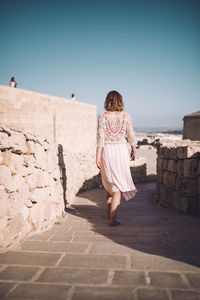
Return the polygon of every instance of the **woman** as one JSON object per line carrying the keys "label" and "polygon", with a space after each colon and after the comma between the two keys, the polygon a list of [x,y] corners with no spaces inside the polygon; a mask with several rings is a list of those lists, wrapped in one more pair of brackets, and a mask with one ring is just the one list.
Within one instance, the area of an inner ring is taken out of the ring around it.
{"label": "woman", "polygon": [[116,226],[120,224],[116,219],[117,213],[121,199],[121,193],[126,201],[134,197],[136,193],[136,189],[131,176],[130,169],[130,156],[128,150],[126,138],[131,145],[133,159],[135,159],[136,150],[135,145],[135,135],[132,126],[130,115],[124,112],[124,105],[122,97],[117,91],[110,91],[107,96],[104,105],[106,112],[100,114],[98,119],[97,142],[96,162],[97,166],[101,171],[102,183],[104,188],[107,212],[110,221],[110,226]]}

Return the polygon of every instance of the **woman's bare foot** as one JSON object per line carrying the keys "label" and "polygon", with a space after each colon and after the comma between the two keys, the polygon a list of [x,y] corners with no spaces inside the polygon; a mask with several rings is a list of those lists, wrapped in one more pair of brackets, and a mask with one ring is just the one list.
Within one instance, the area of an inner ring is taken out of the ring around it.
{"label": "woman's bare foot", "polygon": [[116,221],[115,221],[111,223],[110,222],[110,226],[116,226],[120,225],[120,222]]}

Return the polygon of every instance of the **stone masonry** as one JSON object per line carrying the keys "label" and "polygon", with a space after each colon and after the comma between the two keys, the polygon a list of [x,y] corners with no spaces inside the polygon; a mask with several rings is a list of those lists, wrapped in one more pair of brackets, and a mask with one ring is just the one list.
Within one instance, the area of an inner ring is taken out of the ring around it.
{"label": "stone masonry", "polygon": [[157,152],[158,156],[157,161],[157,201],[161,204],[175,209],[183,213],[189,214],[200,215],[200,142],[187,140],[183,140],[176,142],[164,142],[159,144],[157,148]]}
{"label": "stone masonry", "polygon": [[23,238],[29,231],[38,231],[49,228],[55,221],[57,217],[61,216],[64,208],[63,193],[63,188],[60,179],[60,173],[57,154],[58,150],[58,145],[51,143],[46,139],[38,136],[35,136],[28,132],[17,131],[2,125],[0,128],[0,208],[0,247],[5,247],[13,242],[14,240]]}

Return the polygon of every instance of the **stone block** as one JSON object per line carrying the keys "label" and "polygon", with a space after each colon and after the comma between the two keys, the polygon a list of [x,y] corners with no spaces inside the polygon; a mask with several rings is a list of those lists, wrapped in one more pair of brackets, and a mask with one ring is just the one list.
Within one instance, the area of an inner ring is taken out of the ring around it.
{"label": "stone block", "polygon": [[3,132],[0,132],[0,146],[1,150],[6,150],[4,149],[10,148],[10,142],[8,134]]}
{"label": "stone block", "polygon": [[30,190],[31,190],[35,189],[37,184],[36,183],[37,179],[35,174],[36,172],[35,168],[34,171],[34,172],[25,177],[25,181],[28,185]]}
{"label": "stone block", "polygon": [[137,298],[135,299],[140,300],[169,300],[169,297],[167,292],[165,291],[167,290],[162,289],[158,288],[160,289],[155,288],[151,289],[147,288],[138,288],[136,291]]}
{"label": "stone block", "polygon": [[36,160],[36,167],[45,170],[47,169],[47,158],[46,153],[42,146],[39,144],[35,144],[35,152],[34,156]]}
{"label": "stone block", "polygon": [[183,163],[184,165],[184,160],[178,160],[177,165],[177,172],[178,176],[183,176],[184,172]]}
{"label": "stone block", "polygon": [[47,284],[42,284],[38,283],[37,285],[34,281],[34,283],[21,283],[14,289],[10,295],[9,294],[10,299],[23,299],[52,300],[58,299],[61,300],[66,300],[67,298],[68,293],[71,286],[63,284],[64,285],[58,284],[51,285]]}
{"label": "stone block", "polygon": [[167,187],[176,188],[176,180],[177,176],[176,173],[171,172],[167,172],[167,176],[166,174],[167,178],[166,177],[167,184],[166,182]]}
{"label": "stone block", "polygon": [[14,215],[15,217],[16,215],[24,205],[23,201],[20,200],[19,193],[17,192],[13,192],[8,194],[8,217],[12,219]]}
{"label": "stone block", "polygon": [[11,150],[4,150],[6,151],[2,152],[2,164],[7,165],[5,166],[10,167],[11,163],[11,157],[12,153]]}
{"label": "stone block", "polygon": [[174,297],[171,299],[176,300],[198,300],[200,299],[200,295],[199,291],[191,290],[173,289],[175,290],[171,290],[172,297]]}
{"label": "stone block", "polygon": [[151,280],[151,284],[154,286],[162,287],[167,288],[187,288],[187,285],[182,278],[180,274],[176,273],[168,272],[151,272],[150,270],[149,275]]}
{"label": "stone block", "polygon": [[1,232],[6,228],[8,221],[7,215],[6,215],[2,217],[0,217],[0,232]]}
{"label": "stone block", "polygon": [[8,195],[5,190],[0,190],[0,217],[2,217],[7,214],[8,206],[9,208],[8,199]]}
{"label": "stone block", "polygon": [[33,265],[46,266],[54,266],[58,261],[62,254],[58,253],[46,253],[27,251],[29,252],[23,251],[24,252],[18,251],[9,251],[0,254],[0,263],[2,264],[15,265],[25,265],[29,266]]}
{"label": "stone block", "polygon": [[180,191],[173,191],[173,207],[183,213],[186,213],[194,215],[198,215],[198,197],[187,197],[182,195]]}
{"label": "stone block", "polygon": [[[25,222],[21,214],[19,212],[15,217],[8,222],[8,224],[4,230],[5,231],[0,232],[0,248],[4,248],[10,244],[14,239],[18,237],[21,231],[22,231],[25,224]],[[0,255],[0,259],[1,261],[1,257]],[[4,261],[3,263],[5,263]]]}
{"label": "stone block", "polygon": [[31,140],[27,141],[26,140],[26,145],[27,149],[26,154],[28,155],[36,153],[35,152],[35,145],[34,141],[29,141]]}
{"label": "stone block", "polygon": [[40,169],[39,169],[35,171],[34,175],[36,178],[36,187],[39,188],[45,187],[49,186],[50,176],[51,178],[50,174],[49,174],[46,172]]}
{"label": "stone block", "polygon": [[58,160],[57,151],[54,149],[49,149],[46,151],[47,161],[48,169],[52,174],[55,168],[58,164]]}
{"label": "stone block", "polygon": [[59,266],[68,267],[72,267],[76,268],[79,267],[92,268],[90,269],[103,268],[107,269],[114,268],[126,268],[126,257],[124,256],[116,255],[110,256],[112,255],[103,255],[83,254],[66,254],[61,261],[60,260]]}
{"label": "stone block", "polygon": [[168,159],[163,159],[163,170],[167,170],[168,168]]}
{"label": "stone block", "polygon": [[37,165],[35,157],[32,155],[25,155],[23,156],[24,158],[24,162],[23,164],[24,166],[33,168]]}
{"label": "stone block", "polygon": [[[72,300],[95,300],[114,300],[112,299],[119,300],[134,300],[136,299],[134,295],[133,294],[133,290],[130,286],[128,287],[122,287],[116,286],[118,287],[106,286],[87,286],[87,288],[84,286],[77,286],[74,291]],[[143,299],[141,300],[145,300],[147,299]],[[165,300],[167,299],[163,299],[161,300]]]}
{"label": "stone block", "polygon": [[83,284],[106,284],[108,275],[108,271],[104,270],[98,270],[78,269],[73,269],[51,268],[47,268],[40,276],[37,280],[37,281],[42,282],[50,282],[67,283],[72,284],[70,283]]}
{"label": "stone block", "polygon": [[177,161],[175,160],[169,159],[168,161],[167,170],[171,172],[177,172]]}
{"label": "stone block", "polygon": [[21,214],[25,222],[27,220],[29,213],[29,212],[28,208],[24,205],[20,210],[20,214]]}
{"label": "stone block", "polygon": [[198,145],[194,145],[196,146],[179,146],[177,149],[177,155],[178,159],[183,159],[199,157],[200,151],[200,146]]}
{"label": "stone block", "polygon": [[200,274],[199,272],[197,273],[185,273],[185,275],[190,284],[193,288],[200,288]]}
{"label": "stone block", "polygon": [[12,187],[11,179],[12,180],[11,172],[10,168],[4,165],[0,165],[0,185],[3,185],[4,186],[6,190],[10,190]]}
{"label": "stone block", "polygon": [[0,273],[0,279],[3,280],[23,281],[27,281],[31,280],[31,279],[36,272],[40,270],[39,269],[38,267],[24,266],[8,266],[4,271]]}
{"label": "stone block", "polygon": [[17,191],[15,190],[20,190],[22,186],[25,182],[24,178],[19,174],[15,174],[17,175],[13,175],[11,179],[11,187],[9,191],[12,192]]}
{"label": "stone block", "polygon": [[184,166],[183,164],[184,170],[184,176],[187,177],[197,177],[198,161],[197,159],[185,159],[184,162]]}
{"label": "stone block", "polygon": [[19,174],[23,177],[25,177],[32,174],[33,172],[34,174],[35,168],[33,167],[27,167],[22,165],[19,172],[21,173]]}
{"label": "stone block", "polygon": [[179,175],[176,179],[176,190],[177,190],[181,191],[182,195],[187,196],[197,196],[198,194],[198,182],[197,178],[191,178],[179,177]]}
{"label": "stone block", "polygon": [[26,140],[23,134],[19,132],[15,131],[12,130],[11,135],[9,138],[10,146],[11,147],[13,152],[18,153],[25,153],[27,152],[26,141]]}
{"label": "stone block", "polygon": [[43,202],[48,200],[49,194],[49,188],[47,187],[43,187],[45,188],[37,188],[30,192],[29,197],[30,200],[34,203]]}
{"label": "stone block", "polygon": [[113,284],[116,285],[129,285],[133,286],[146,285],[145,273],[141,271],[128,271],[122,270],[124,271],[115,271],[113,279]]}
{"label": "stone block", "polygon": [[163,171],[159,170],[158,169],[157,176],[157,182],[161,184],[163,183]]}
{"label": "stone block", "polygon": [[1,299],[4,299],[11,289],[13,289],[13,287],[14,287],[16,283],[4,282],[0,282],[0,295]]}
{"label": "stone block", "polygon": [[43,215],[44,207],[43,203],[35,203],[32,208],[29,209],[29,216],[28,218],[29,222],[34,229],[36,230],[40,230],[42,229]]}
{"label": "stone block", "polygon": [[158,157],[157,160],[157,170],[162,170],[163,168],[163,159],[160,157]]}
{"label": "stone block", "polygon": [[168,154],[169,154],[168,158],[174,160],[178,159],[177,158],[177,149],[176,144],[172,146],[169,148],[169,150]]}

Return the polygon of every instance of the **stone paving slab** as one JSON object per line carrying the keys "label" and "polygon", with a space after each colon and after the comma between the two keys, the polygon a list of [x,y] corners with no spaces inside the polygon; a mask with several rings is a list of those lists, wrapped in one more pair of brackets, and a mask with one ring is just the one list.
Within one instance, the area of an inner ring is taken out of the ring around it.
{"label": "stone paving slab", "polygon": [[47,268],[40,276],[37,280],[39,282],[54,282],[61,283],[90,284],[106,284],[108,276],[108,270],[99,270],[79,269],[75,269],[55,268]]}
{"label": "stone paving slab", "polygon": [[0,298],[5,299],[32,300],[49,299],[58,300],[62,299],[69,300],[107,300],[111,299],[122,300],[130,299],[135,300],[200,300],[200,219],[195,217],[183,215],[175,211],[159,206],[154,200],[155,185],[150,183],[137,184],[138,192],[135,199],[127,203],[122,202],[119,212],[119,220],[122,226],[110,227],[105,212],[102,188],[85,192],[76,197],[73,205],[66,213],[62,221],[56,222],[52,229],[45,232],[27,236],[23,241],[0,253]]}
{"label": "stone paving slab", "polygon": [[77,253],[81,253],[85,251],[88,246],[88,244],[86,243],[82,244],[84,243],[73,242],[73,243],[66,241],[40,241],[40,243],[39,243],[36,241],[26,241],[22,243],[21,248],[22,250],[29,251],[39,251],[54,252]]}
{"label": "stone paving slab", "polygon": [[104,255],[84,254],[66,254],[62,259],[59,264],[59,266],[70,267],[94,268],[102,269],[103,268],[109,269],[112,268],[118,269],[119,268],[121,269],[126,268],[126,264],[127,264],[125,256],[114,255]]}
{"label": "stone paving slab", "polygon": [[38,267],[22,266],[7,266],[5,270],[0,273],[0,280],[12,280],[23,281],[27,281],[31,280],[36,273],[39,269]]}
{"label": "stone paving slab", "polygon": [[32,252],[20,251],[11,251],[3,253],[0,256],[0,263],[3,264],[14,265],[12,264],[19,265],[35,265],[48,266],[55,265],[58,261],[61,256],[61,254],[53,253],[46,253],[36,252],[30,251]]}

